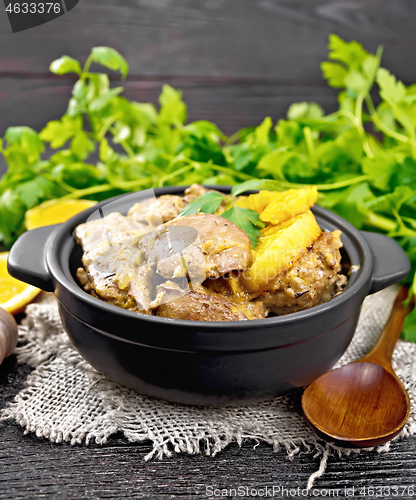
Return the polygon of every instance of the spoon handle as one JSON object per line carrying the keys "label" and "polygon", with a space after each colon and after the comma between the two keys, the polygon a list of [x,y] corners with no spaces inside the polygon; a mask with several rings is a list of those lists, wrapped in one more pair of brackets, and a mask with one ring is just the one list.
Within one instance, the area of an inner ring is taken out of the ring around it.
{"label": "spoon handle", "polygon": [[387,322],[378,340],[370,352],[358,361],[363,362],[371,362],[380,365],[387,370],[392,371],[391,364],[392,355],[397,341],[402,331],[405,317],[412,309],[414,301],[412,300],[410,304],[406,307],[403,305],[403,301],[407,298],[408,292],[408,288],[402,285],[395,299],[391,313]]}

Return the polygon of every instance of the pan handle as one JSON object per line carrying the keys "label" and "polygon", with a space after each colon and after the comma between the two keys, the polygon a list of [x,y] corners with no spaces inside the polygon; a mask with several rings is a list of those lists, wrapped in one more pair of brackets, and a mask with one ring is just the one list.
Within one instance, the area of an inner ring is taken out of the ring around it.
{"label": "pan handle", "polygon": [[368,293],[371,294],[381,290],[402,280],[409,274],[411,267],[409,259],[405,252],[402,248],[393,238],[377,233],[362,231],[361,232],[369,245],[374,258],[374,265],[372,279],[370,289]]}
{"label": "pan handle", "polygon": [[55,291],[55,283],[49,271],[46,260],[46,252],[48,245],[49,239],[55,231],[61,224],[55,224],[34,229],[23,233],[14,244],[9,252],[7,267],[9,272],[13,277],[49,292]]}

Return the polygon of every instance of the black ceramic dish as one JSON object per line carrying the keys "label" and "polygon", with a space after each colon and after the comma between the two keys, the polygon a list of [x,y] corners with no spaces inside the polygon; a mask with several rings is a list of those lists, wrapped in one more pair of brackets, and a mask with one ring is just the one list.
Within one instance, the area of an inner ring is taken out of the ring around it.
{"label": "black ceramic dish", "polygon": [[[304,386],[329,370],[343,354],[352,339],[358,320],[362,303],[365,297],[403,279],[410,271],[409,260],[400,246],[392,239],[380,234],[358,231],[344,219],[318,206],[313,209],[318,222],[323,229],[331,231],[339,228],[342,232],[344,261],[355,267],[344,291],[329,302],[303,311],[283,316],[250,321],[212,322],[178,320],[144,315],[113,306],[91,296],[82,290],[74,277],[81,262],[82,250],[73,237],[73,229],[100,208],[109,208],[107,200],[79,214],[63,224],[36,229],[22,234],[11,250],[8,263],[9,272],[16,278],[56,294],[63,324],[71,340],[80,353],[91,365],[114,381],[150,396],[186,404],[223,404],[249,402],[267,399],[295,388]],[[111,210],[125,213],[133,203],[130,195],[112,198]],[[156,196],[182,193],[186,186],[155,189]],[[228,187],[211,186],[224,192],[230,192]]]}

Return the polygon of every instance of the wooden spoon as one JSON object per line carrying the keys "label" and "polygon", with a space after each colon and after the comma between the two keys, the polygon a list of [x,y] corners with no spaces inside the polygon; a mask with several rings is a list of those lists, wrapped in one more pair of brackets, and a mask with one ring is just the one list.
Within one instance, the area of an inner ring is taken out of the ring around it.
{"label": "wooden spoon", "polygon": [[306,417],[321,437],[332,439],[344,446],[370,447],[382,444],[390,440],[400,432],[408,419],[411,407],[408,394],[392,368],[391,361],[394,348],[402,330],[405,316],[410,312],[412,305],[405,307],[402,303],[407,296],[407,288],[402,287],[396,297],[390,317],[376,344],[370,352],[362,358],[320,377],[307,387],[302,396],[302,407]]}

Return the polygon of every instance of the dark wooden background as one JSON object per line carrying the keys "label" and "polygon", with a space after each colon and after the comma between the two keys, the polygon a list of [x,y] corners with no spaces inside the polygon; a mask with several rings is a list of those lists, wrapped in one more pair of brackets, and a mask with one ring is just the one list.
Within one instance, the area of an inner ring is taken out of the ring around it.
{"label": "dark wooden background", "polygon": [[[70,76],[57,77],[47,72],[50,62],[65,53],[84,62],[93,46],[106,45],[119,50],[130,63],[130,74],[124,85],[129,99],[156,103],[162,84],[167,83],[183,90],[184,101],[188,104],[189,120],[211,119],[229,136],[241,127],[258,124],[266,115],[276,119],[284,116],[291,102],[316,100],[329,112],[336,108],[336,92],[326,87],[320,71],[320,62],[326,60],[329,33],[335,33],[348,40],[355,39],[374,52],[379,44],[384,46],[383,65],[406,83],[416,82],[416,6],[413,0],[126,0],[80,0],[79,6],[57,20],[24,32],[12,34],[5,12],[0,13],[0,137],[10,125],[27,125],[40,130],[48,120],[58,118],[64,113],[74,81]],[[115,436],[107,446],[83,446],[55,445],[31,435],[25,436],[15,423],[0,426],[0,499],[21,498],[205,498],[205,484],[212,484],[220,487],[282,485],[288,488],[305,487],[308,477],[318,467],[318,461],[307,454],[289,462],[284,451],[274,453],[268,445],[261,445],[253,451],[254,442],[231,446],[215,457],[181,455],[145,463],[142,458],[151,450],[149,443],[130,444],[120,436]],[[389,453],[364,452],[356,456],[331,458],[325,475],[315,483],[317,487],[327,488],[390,485],[411,485],[415,483],[416,459],[415,438],[394,443]],[[28,367],[18,367],[13,356],[0,367],[0,408],[17,393],[29,371]],[[389,498],[385,489],[381,498]]]}
{"label": "dark wooden background", "polygon": [[290,103],[305,100],[318,101],[328,113],[336,108],[336,91],[327,87],[321,75],[320,63],[327,59],[328,34],[335,33],[347,40],[356,39],[372,52],[380,45],[384,45],[383,64],[399,78],[408,83],[416,81],[416,55],[415,5],[413,0],[126,0],[81,0],[77,7],[65,15],[47,24],[12,35],[6,13],[0,13],[0,136],[9,125],[27,125],[39,130],[48,121],[64,114],[74,80],[71,76],[56,77],[47,71],[51,62],[65,53],[84,62],[93,46],[108,45],[120,51],[130,63],[130,75],[124,84],[126,94],[130,99],[156,103],[162,84],[167,83],[183,90],[184,99],[188,105],[189,120],[206,119],[214,121],[229,136],[241,127],[258,124],[265,116],[271,116],[274,120],[284,116]]}

